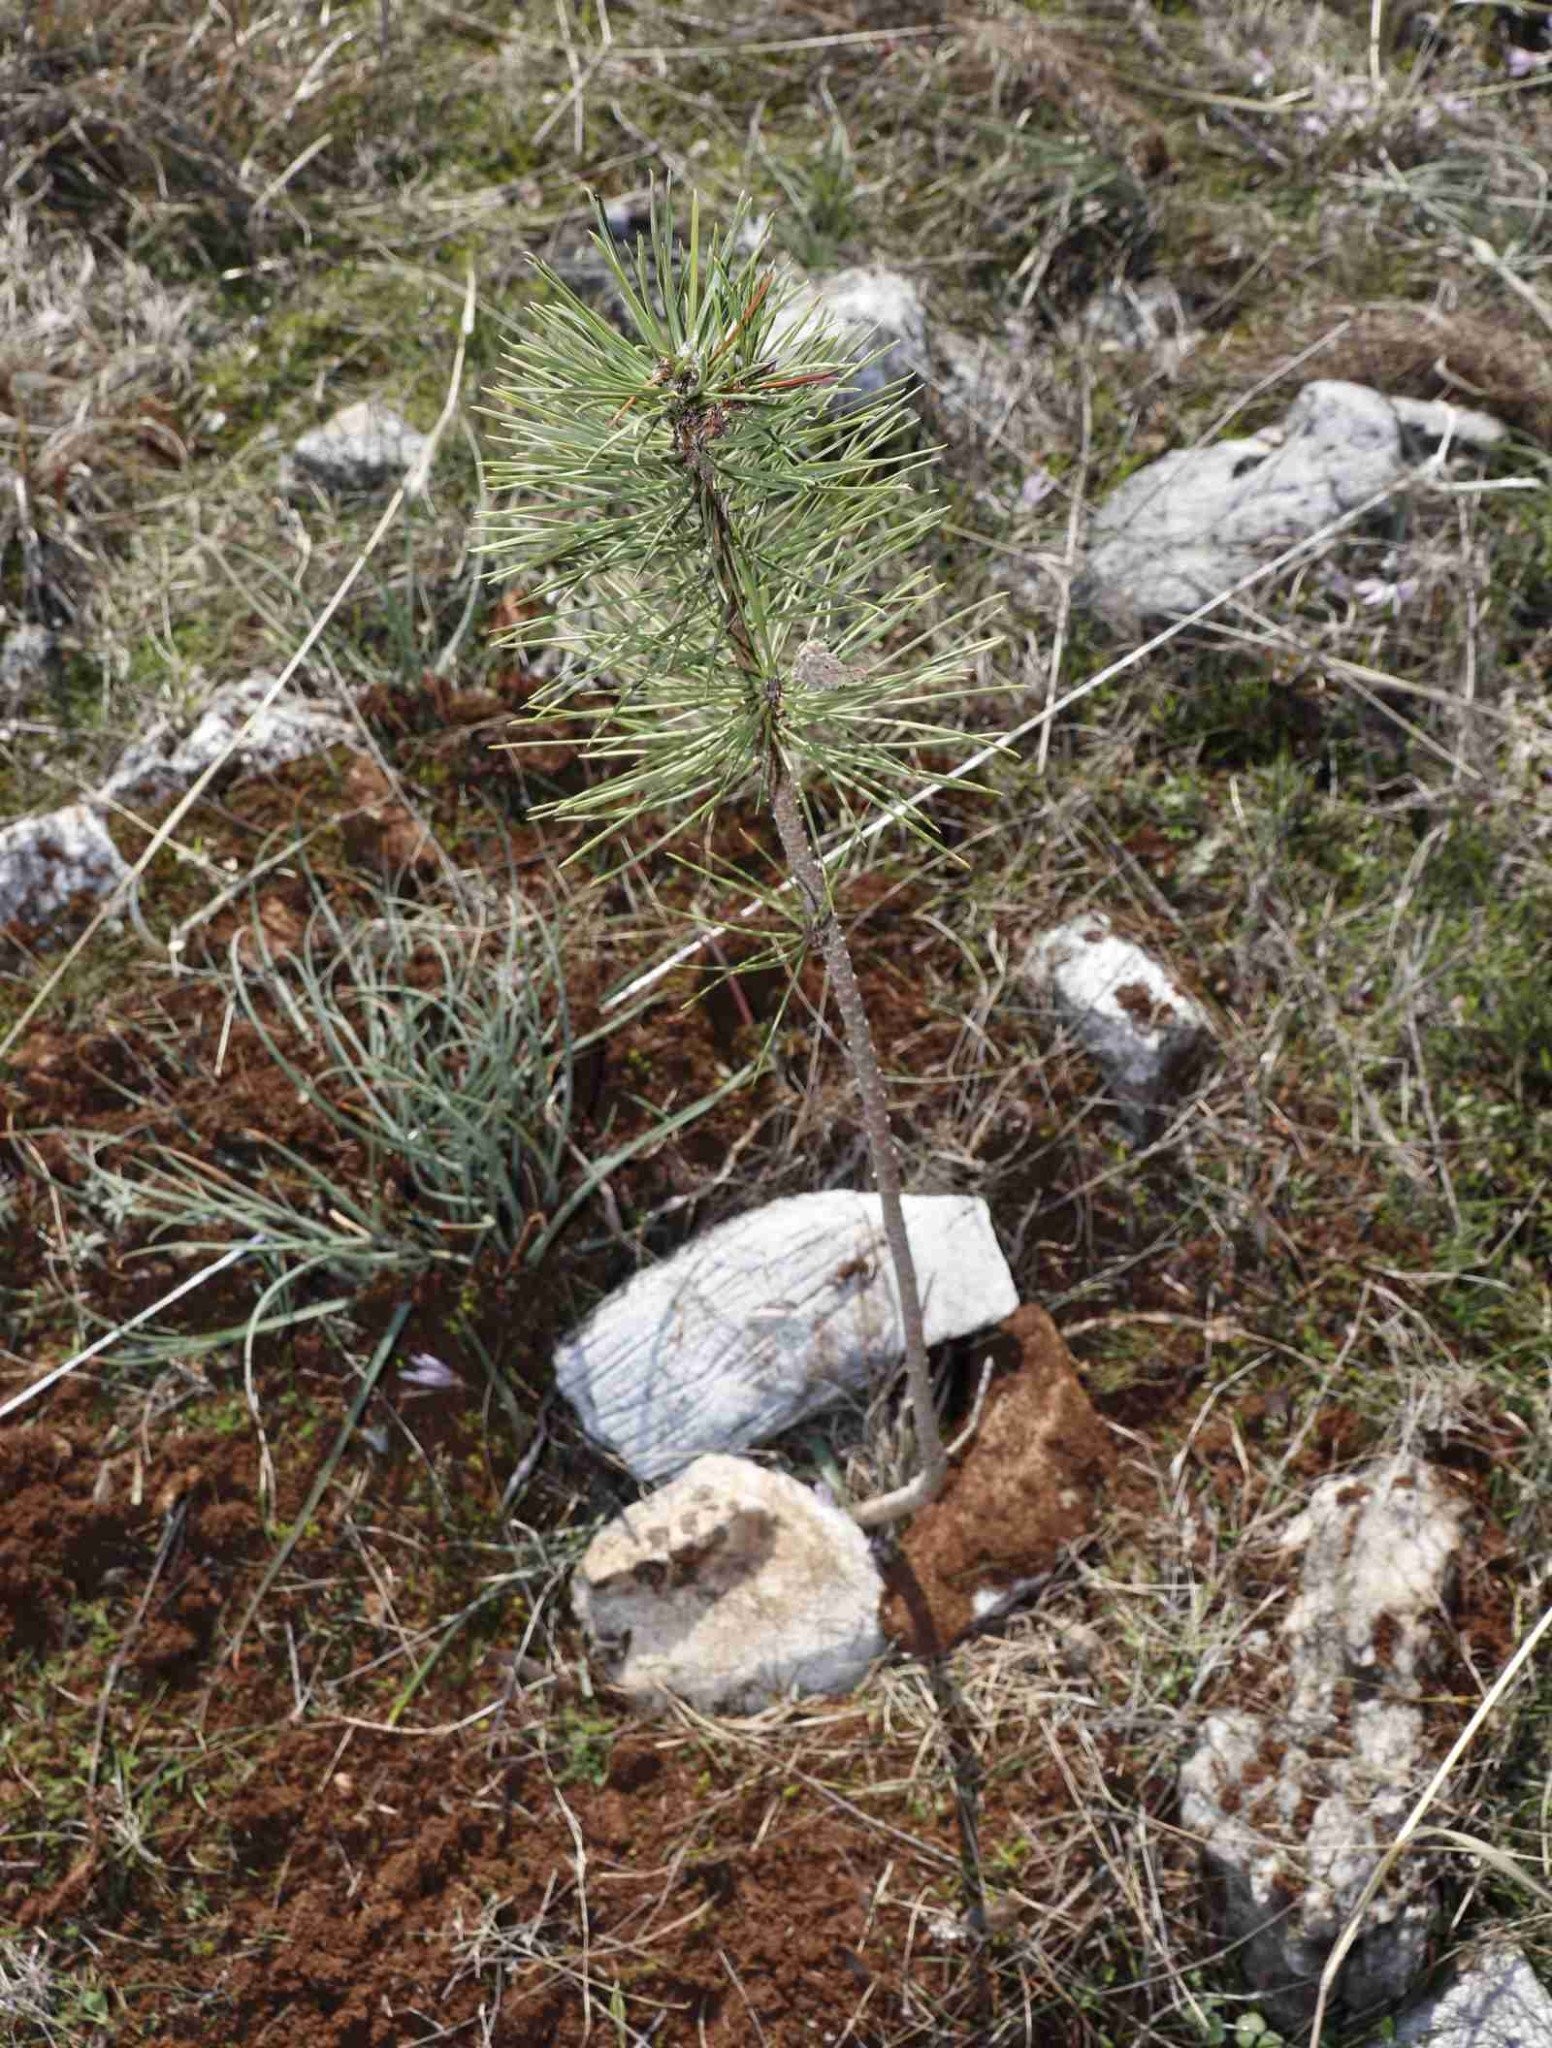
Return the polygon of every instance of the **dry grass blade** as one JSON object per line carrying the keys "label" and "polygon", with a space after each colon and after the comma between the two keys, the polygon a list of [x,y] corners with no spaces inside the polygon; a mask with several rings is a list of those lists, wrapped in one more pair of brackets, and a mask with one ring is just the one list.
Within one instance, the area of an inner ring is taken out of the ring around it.
{"label": "dry grass blade", "polygon": [[274,1551],[262,1577],[223,1650],[223,1661],[235,1663],[248,1629],[328,1489],[335,1470],[359,1424],[368,1403],[390,1359],[410,1313],[411,1304],[405,1300],[395,1308],[388,1325],[359,1381],[333,1445],[309,1488],[303,1507]]}
{"label": "dry grass blade", "polygon": [[81,1351],[51,1369],[0,1404],[0,1422],[43,1395],[90,1360],[108,1350],[123,1337],[159,1316],[211,1279],[262,1248],[257,1239],[232,1246],[208,1266],[179,1282],[175,1287]]}

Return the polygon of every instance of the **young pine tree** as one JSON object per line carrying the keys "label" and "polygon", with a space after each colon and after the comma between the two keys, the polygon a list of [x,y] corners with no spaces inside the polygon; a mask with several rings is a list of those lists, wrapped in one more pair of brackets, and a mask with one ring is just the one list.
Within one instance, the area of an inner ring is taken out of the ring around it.
{"label": "young pine tree", "polygon": [[929,616],[930,585],[906,561],[939,516],[917,488],[925,456],[906,454],[908,419],[894,390],[858,402],[855,361],[818,321],[797,319],[774,272],[742,243],[739,218],[723,234],[703,233],[696,206],[681,245],[665,200],[627,262],[600,222],[595,239],[624,317],[618,327],[550,272],[515,341],[491,409],[508,454],[491,471],[502,496],[481,540],[498,574],[521,576],[545,605],[546,632],[574,652],[533,710],[578,720],[587,755],[616,771],[549,810],[598,821],[601,836],[645,812],[673,811],[687,825],[752,785],[769,811],[839,1009],[897,1286],[920,1467],[912,1482],[852,1510],[865,1527],[909,1514],[939,1491],[947,1465],[926,1360],[920,1293],[902,1211],[900,1169],[873,1035],[814,835],[809,793],[822,788],[843,812],[891,800],[923,745],[962,745],[964,733],[933,722],[977,646],[946,653]]}

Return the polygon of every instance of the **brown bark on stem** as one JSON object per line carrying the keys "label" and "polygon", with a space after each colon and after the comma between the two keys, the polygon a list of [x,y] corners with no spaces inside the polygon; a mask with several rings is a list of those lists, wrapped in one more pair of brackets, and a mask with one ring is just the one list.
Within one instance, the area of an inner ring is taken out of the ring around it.
{"label": "brown bark on stem", "polygon": [[937,1418],[926,1351],[919,1285],[905,1223],[899,1162],[890,1125],[886,1095],[869,1022],[842,926],[835,912],[803,810],[785,763],[779,762],[773,779],[772,807],[785,858],[805,898],[841,1016],[848,1056],[861,1100],[864,1129],[881,1209],[885,1236],[895,1273],[905,1347],[905,1370],[916,1428],[921,1470],[909,1484],[851,1508],[854,1519],[865,1528],[879,1527],[915,1511],[938,1495],[946,1472],[946,1454]]}
{"label": "brown bark on stem", "polygon": [[718,488],[708,449],[722,425],[707,408],[688,408],[675,429],[675,449],[689,474],[708,543],[734,660],[764,701],[768,717],[766,758],[761,763],[786,861],[804,895],[842,1018],[847,1053],[861,1101],[864,1130],[880,1202],[885,1237],[895,1275],[905,1347],[906,1380],[916,1427],[921,1468],[911,1483],[849,1509],[863,1528],[882,1527],[919,1509],[939,1494],[946,1474],[947,1457],[936,1413],[926,1352],[919,1284],[905,1224],[900,1170],[889,1119],[886,1094],[867,1016],[842,926],[835,913],[797,791],[779,745],[780,679],[764,679],[749,630],[729,510]]}

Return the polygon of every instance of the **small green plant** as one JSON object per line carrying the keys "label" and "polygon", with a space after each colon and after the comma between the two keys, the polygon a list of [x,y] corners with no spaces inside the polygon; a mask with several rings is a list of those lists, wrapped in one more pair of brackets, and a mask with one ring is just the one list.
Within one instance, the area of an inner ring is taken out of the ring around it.
{"label": "small green plant", "polygon": [[582,1782],[597,1787],[607,1783],[616,1731],[613,1722],[576,1712],[561,1715],[555,1726],[554,1737],[562,1759],[555,1776],[560,1784]]}
{"label": "small green plant", "polygon": [[809,157],[805,174],[794,175],[773,159],[771,169],[791,205],[797,231],[792,236],[792,252],[805,268],[833,267],[844,244],[859,230],[855,168],[851,147],[843,126],[835,122],[821,147]]}
{"label": "small green plant", "polygon": [[897,1286],[921,1470],[913,1481],[852,1511],[866,1527],[897,1519],[937,1493],[947,1465],[927,1368],[919,1290],[903,1217],[900,1167],[868,1017],[815,837],[814,791],[843,811],[889,799],[923,745],[959,746],[965,734],[935,722],[937,706],[960,689],[969,653],[933,624],[930,582],[905,562],[938,516],[917,486],[926,455],[908,452],[910,422],[896,391],[832,402],[858,366],[818,320],[794,318],[776,273],[743,246],[741,213],[723,234],[703,234],[696,206],[680,246],[666,200],[658,199],[629,267],[602,227],[595,238],[623,315],[619,328],[546,271],[546,293],[521,328],[493,409],[509,454],[491,470],[504,499],[482,537],[498,573],[528,578],[545,609],[515,637],[547,637],[564,652],[560,676],[533,702],[536,712],[576,720],[587,755],[617,771],[548,808],[600,822],[600,836],[664,809],[688,824],[752,785],[771,814],[811,939],[823,955],[841,1017]]}
{"label": "small green plant", "polygon": [[278,954],[257,915],[230,948],[230,996],[298,1096],[319,1116],[335,1154],[357,1147],[365,1164],[362,1189],[277,1138],[261,1141],[257,1162],[221,1161],[169,1146],[94,1147],[88,1195],[112,1222],[148,1225],[183,1250],[207,1253],[235,1235],[248,1238],[280,1275],[270,1293],[289,1294],[306,1271],[328,1271],[361,1286],[377,1274],[472,1262],[486,1243],[538,1257],[577,1202],[564,1193],[572,1151],[571,1078],[574,1045],[564,1004],[556,943],[541,924],[510,908],[486,918],[453,915],[383,895],[376,916],[347,927],[319,889],[314,914],[294,952]]}
{"label": "small green plant", "polygon": [[[225,981],[233,1014],[245,1017],[280,1073],[318,1121],[311,1152],[257,1132],[223,1158],[164,1143],[82,1136],[85,1205],[116,1233],[130,1226],[153,1237],[161,1250],[206,1256],[240,1239],[271,1276],[245,1327],[175,1341],[178,1356],[349,1307],[355,1293],[382,1276],[468,1270],[487,1249],[535,1268],[607,1174],[701,1114],[718,1093],[689,1104],[595,1160],[580,1150],[573,1108],[574,1062],[603,1033],[575,1036],[564,997],[563,936],[512,898],[502,907],[417,905],[385,891],[371,916],[348,924],[318,888],[314,912],[294,950],[275,950],[257,911],[231,945]],[[311,1274],[344,1282],[348,1291],[328,1303],[306,1303],[300,1284]]]}

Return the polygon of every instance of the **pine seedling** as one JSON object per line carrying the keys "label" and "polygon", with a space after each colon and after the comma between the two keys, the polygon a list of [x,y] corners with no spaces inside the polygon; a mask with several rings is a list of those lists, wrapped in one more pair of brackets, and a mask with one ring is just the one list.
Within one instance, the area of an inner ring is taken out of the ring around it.
{"label": "pine seedling", "polygon": [[895,389],[859,398],[855,359],[817,318],[798,318],[776,273],[743,243],[741,213],[723,233],[704,233],[695,205],[681,245],[665,198],[627,261],[599,219],[595,240],[623,316],[618,326],[550,272],[511,349],[490,410],[508,454],[491,466],[502,508],[488,516],[481,542],[498,575],[518,576],[538,602],[538,622],[516,637],[547,637],[564,652],[559,676],[533,700],[533,711],[575,721],[586,757],[615,771],[545,808],[598,824],[598,839],[647,814],[667,812],[687,826],[752,786],[771,815],[812,942],[819,946],[840,1013],[897,1289],[920,1467],[911,1482],[852,1509],[862,1526],[878,1526],[912,1512],[940,1491],[947,1465],[926,1359],[920,1291],[905,1224],[900,1167],[871,1027],[817,844],[809,793],[820,788],[845,817],[896,798],[921,748],[963,746],[964,731],[935,722],[984,642],[946,647],[931,617],[932,583],[907,560],[940,516],[918,487],[927,455],[908,453],[908,418]]}

